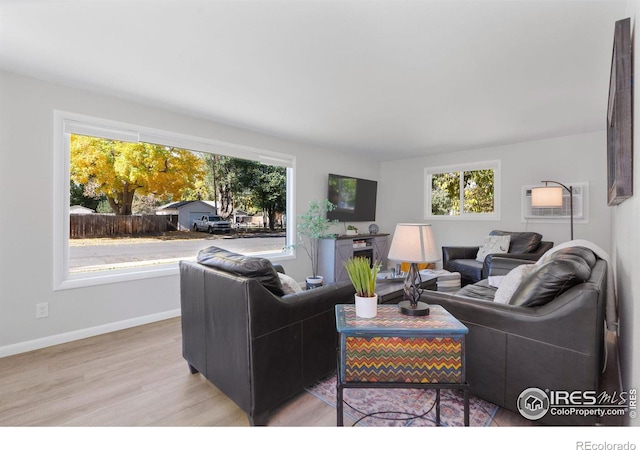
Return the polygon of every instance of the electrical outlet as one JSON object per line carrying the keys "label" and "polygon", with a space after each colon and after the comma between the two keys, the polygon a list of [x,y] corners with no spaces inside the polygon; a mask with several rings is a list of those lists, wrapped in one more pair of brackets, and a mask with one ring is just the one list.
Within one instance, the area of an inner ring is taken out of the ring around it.
{"label": "electrical outlet", "polygon": [[36,317],[37,319],[44,318],[48,317],[49,313],[49,306],[48,302],[43,302],[45,303],[40,303],[36,304]]}

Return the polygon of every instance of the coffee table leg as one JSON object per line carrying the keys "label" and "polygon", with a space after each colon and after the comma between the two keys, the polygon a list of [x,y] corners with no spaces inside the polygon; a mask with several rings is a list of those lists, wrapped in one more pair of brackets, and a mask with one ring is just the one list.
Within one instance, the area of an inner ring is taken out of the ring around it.
{"label": "coffee table leg", "polygon": [[469,396],[468,389],[464,389],[464,425],[468,427],[469,425]]}
{"label": "coffee table leg", "polygon": [[440,426],[440,389],[436,389],[436,425],[439,426]]}
{"label": "coffee table leg", "polygon": [[338,382],[337,389],[336,407],[337,415],[337,426],[343,427],[343,387]]}

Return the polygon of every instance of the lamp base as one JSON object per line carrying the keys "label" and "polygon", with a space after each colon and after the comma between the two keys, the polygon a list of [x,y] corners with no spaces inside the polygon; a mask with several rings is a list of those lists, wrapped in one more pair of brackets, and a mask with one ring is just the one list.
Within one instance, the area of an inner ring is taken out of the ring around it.
{"label": "lamp base", "polygon": [[410,301],[402,301],[398,303],[399,312],[403,314],[413,316],[422,316],[429,315],[429,307],[426,303],[418,301],[415,307],[411,306]]}

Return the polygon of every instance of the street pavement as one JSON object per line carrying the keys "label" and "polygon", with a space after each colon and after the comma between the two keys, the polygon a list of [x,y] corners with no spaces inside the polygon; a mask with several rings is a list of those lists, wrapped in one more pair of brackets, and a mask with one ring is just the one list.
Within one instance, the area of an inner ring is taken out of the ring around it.
{"label": "street pavement", "polygon": [[128,239],[122,243],[114,244],[113,243],[92,245],[70,246],[70,266],[71,272],[80,268],[144,261],[174,260],[195,258],[199,250],[214,245],[227,250],[244,254],[254,254],[278,252],[285,247],[285,237],[219,237],[215,238],[163,240],[152,241],[145,239],[138,242],[134,239]]}

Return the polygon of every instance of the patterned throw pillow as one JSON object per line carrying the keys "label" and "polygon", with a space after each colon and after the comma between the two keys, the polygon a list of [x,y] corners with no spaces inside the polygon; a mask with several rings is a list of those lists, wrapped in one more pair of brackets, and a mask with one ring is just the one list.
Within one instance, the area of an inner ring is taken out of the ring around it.
{"label": "patterned throw pillow", "polygon": [[477,253],[476,260],[483,263],[487,255],[491,254],[500,253],[508,253],[510,242],[510,236],[506,235],[504,236],[487,236],[484,240]]}

